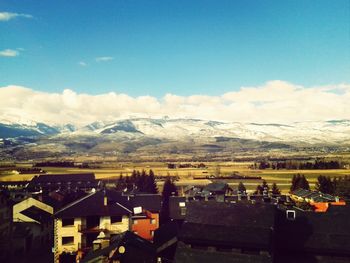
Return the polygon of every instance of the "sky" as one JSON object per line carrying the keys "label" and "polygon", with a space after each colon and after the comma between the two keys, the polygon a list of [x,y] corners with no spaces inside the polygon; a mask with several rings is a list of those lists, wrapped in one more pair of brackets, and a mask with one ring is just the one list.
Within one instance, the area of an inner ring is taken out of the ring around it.
{"label": "sky", "polygon": [[[350,78],[350,0],[328,0],[243,1],[185,0],[170,1],[138,0],[73,1],[1,0],[0,5],[0,106],[0,116],[25,115],[35,120],[42,112],[48,113],[40,119],[49,119],[52,105],[45,109],[37,105],[41,112],[34,111],[27,105],[32,96],[43,96],[44,103],[53,97],[60,98],[62,111],[56,110],[57,115],[67,109],[65,121],[76,119],[77,112],[69,108],[84,102],[84,106],[95,109],[84,118],[115,118],[132,115],[162,115],[213,118],[232,121],[244,119],[249,121],[261,118],[261,107],[271,107],[273,103],[278,103],[264,120],[269,121],[284,121],[350,118],[347,107],[341,103],[324,115],[324,105],[329,103],[328,98],[334,96],[340,100],[348,99]],[[293,99],[297,100],[301,90],[309,93],[313,103],[303,106],[303,114],[298,115],[294,103],[288,104],[290,93],[285,87],[292,87]],[[250,100],[227,99],[228,94],[250,94]],[[107,102],[123,105],[123,107],[101,105]],[[281,116],[293,109],[289,117]],[[9,100],[16,100],[15,104],[7,105]],[[267,102],[265,95],[274,99]],[[62,102],[67,97],[71,104]],[[276,108],[281,113],[276,117]],[[99,105],[91,105],[92,100]],[[77,98],[90,98],[85,101]],[[103,109],[112,111],[102,113]]]}

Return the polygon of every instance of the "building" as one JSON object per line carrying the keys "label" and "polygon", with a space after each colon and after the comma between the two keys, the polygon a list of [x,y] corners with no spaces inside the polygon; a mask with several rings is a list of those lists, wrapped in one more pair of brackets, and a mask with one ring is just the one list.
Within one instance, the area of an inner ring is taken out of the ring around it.
{"label": "building", "polygon": [[74,190],[72,191],[81,190],[87,190],[96,189],[101,186],[101,182],[95,179],[95,175],[92,173],[82,173],[78,174],[44,174],[36,176],[28,183],[27,189],[32,192],[39,191],[41,190],[47,192],[58,190]]}
{"label": "building", "polygon": [[83,197],[64,207],[55,213],[54,229],[55,235],[54,246],[55,258],[55,262],[58,262],[59,254],[66,253],[78,258],[91,249],[93,245],[93,242],[101,231],[104,231],[110,235],[119,234],[128,230],[130,225],[130,215],[132,211],[116,201],[118,197],[117,193],[110,192],[98,191]]}
{"label": "building", "polygon": [[12,203],[9,198],[9,195],[4,191],[0,191],[0,262],[5,262],[11,257],[12,245],[12,230],[13,226],[12,213]]}
{"label": "building", "polygon": [[[31,258],[40,257],[52,261],[51,255],[52,257],[51,249],[53,245],[53,207],[31,197],[29,197],[13,205],[12,209],[13,219],[13,233],[12,240],[13,246],[12,246],[14,257],[17,261],[20,257],[24,258],[30,256]],[[34,261],[41,262],[38,259]]]}
{"label": "building", "polygon": [[145,194],[125,196],[119,192],[110,190],[93,192],[71,203],[59,210],[55,214],[55,223],[54,227],[55,231],[55,257],[56,263],[59,259],[59,255],[63,253],[69,254],[73,257],[81,258],[86,253],[93,248],[93,242],[101,232],[111,237],[129,230],[142,237],[148,240],[153,240],[154,231],[159,227],[160,195]]}
{"label": "building", "polygon": [[148,241],[129,231],[124,232],[115,236],[105,243],[106,245],[102,247],[95,249],[88,253],[81,261],[81,263],[117,262],[121,263],[140,262],[156,262],[156,250],[154,245]]}
{"label": "building", "polygon": [[[214,262],[209,259],[222,256],[222,262],[273,262],[273,242],[271,242],[274,230],[273,230],[276,206],[266,204],[234,204],[212,201],[197,201],[187,203],[187,211],[186,216],[178,237],[179,241],[175,256],[175,262]],[[233,261],[228,258],[240,258],[241,261]]]}
{"label": "building", "polygon": [[302,211],[298,209],[278,210],[276,215],[275,230],[275,262],[292,263],[341,263],[350,262],[350,223],[349,219],[350,215],[350,206],[330,206],[326,213],[317,213],[310,211]]}
{"label": "building", "polygon": [[306,202],[313,206],[315,210],[315,212],[326,212],[331,205],[336,206],[345,206],[346,202],[338,197],[316,191],[312,191],[303,189],[298,189],[291,193],[291,197],[294,201],[299,202]]}

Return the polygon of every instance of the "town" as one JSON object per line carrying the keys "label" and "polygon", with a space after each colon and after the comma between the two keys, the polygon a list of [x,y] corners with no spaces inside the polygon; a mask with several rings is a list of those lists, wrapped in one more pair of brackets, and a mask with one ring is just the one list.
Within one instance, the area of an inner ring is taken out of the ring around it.
{"label": "town", "polygon": [[[265,181],[254,191],[248,191],[242,182],[236,187],[232,187],[222,179],[203,186],[188,185],[177,186],[175,177],[165,177],[162,191],[159,193],[153,170],[134,171],[131,175],[107,181],[96,179],[94,173],[66,174],[39,174],[28,181],[1,181],[0,210],[0,262],[7,262],[135,262],[306,262],[349,262],[350,258],[350,213],[348,195],[338,196],[325,193],[331,182],[325,177],[319,176],[318,190],[311,190],[304,176],[298,175],[293,176],[290,192],[281,194],[276,184],[269,186]],[[347,176],[337,183],[344,185],[350,183]]]}

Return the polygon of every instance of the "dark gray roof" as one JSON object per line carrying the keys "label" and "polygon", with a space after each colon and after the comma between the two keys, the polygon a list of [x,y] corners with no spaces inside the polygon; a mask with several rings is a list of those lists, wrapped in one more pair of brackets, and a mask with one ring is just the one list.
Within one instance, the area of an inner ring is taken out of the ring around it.
{"label": "dark gray roof", "polygon": [[223,182],[213,182],[215,183],[211,183],[204,187],[203,191],[212,192],[225,192],[228,187],[228,184]]}
{"label": "dark gray roof", "polygon": [[96,181],[94,173],[78,173],[76,174],[44,174],[37,176],[32,179],[32,181],[36,183],[57,182],[79,182]]}
{"label": "dark gray roof", "polygon": [[[85,256],[81,262],[85,263],[95,259],[101,256],[109,256],[110,252],[111,252],[118,247],[122,245],[126,248],[127,258],[132,260],[133,256],[137,259],[141,251],[151,256],[149,257],[154,257],[156,252],[155,251],[155,246],[148,241],[129,231],[123,233],[115,236],[111,239],[111,243],[108,247],[101,249],[92,251]],[[112,259],[116,257],[116,255],[112,255]],[[133,262],[140,262],[142,261],[131,261]],[[116,253],[118,252],[113,252]]]}
{"label": "dark gray roof", "polygon": [[161,195],[157,194],[137,194],[129,197],[130,202],[131,202],[129,206],[130,208],[130,205],[134,207],[141,206],[142,208],[152,212],[159,212],[161,209],[161,199],[162,201]]}
{"label": "dark gray roof", "polygon": [[[179,205],[180,201],[181,203],[186,202],[186,197],[172,196],[170,197],[169,198],[169,217],[176,220],[183,220],[185,219],[185,215],[182,215],[181,212],[181,208]],[[187,203],[186,204],[187,206]]]}
{"label": "dark gray roof", "polygon": [[295,195],[302,198],[307,198],[312,199],[316,202],[331,202],[335,201],[336,198],[333,196],[329,194],[325,194],[321,192],[316,191],[312,191],[303,189],[298,189],[293,192],[294,196]]}
{"label": "dark gray roof", "polygon": [[275,207],[271,205],[259,204],[233,204],[221,203],[213,201],[203,201],[201,202],[193,202],[187,203],[187,214],[180,233],[180,239],[186,242],[195,243],[219,245],[235,245],[239,247],[256,248],[269,248],[272,231],[274,225]]}
{"label": "dark gray roof", "polygon": [[61,209],[55,213],[55,217],[64,218],[84,217],[89,216],[116,216],[127,215],[131,213],[125,206],[119,205],[115,201],[115,196],[107,195],[107,201],[108,199],[107,205],[104,205],[104,200],[105,194],[103,191],[99,191],[83,197]]}
{"label": "dark gray roof", "polygon": [[187,247],[184,243],[180,242],[179,241],[175,256],[175,263],[211,263],[215,262],[226,263],[272,263],[271,257],[264,255],[254,255],[235,253],[229,252],[211,251],[200,249],[196,249]]}
{"label": "dark gray roof", "polygon": [[[144,209],[153,212],[159,212],[161,204],[161,196],[157,194],[142,194],[129,196],[125,196],[120,192],[112,190],[103,190],[105,191],[100,191],[81,198],[64,207],[55,214],[56,217],[76,217],[94,215],[99,216],[108,215],[112,216],[121,215],[127,215],[133,212],[133,208],[141,206],[143,210]],[[107,198],[107,206],[104,205],[104,199],[105,195]]]}
{"label": "dark gray roof", "polygon": [[52,219],[52,215],[49,213],[35,206],[32,206],[28,208],[22,211],[21,210],[21,214],[25,215],[33,219],[38,222],[42,223],[51,221]]}
{"label": "dark gray roof", "polygon": [[305,212],[297,210],[296,213],[296,219],[291,221],[286,219],[285,215],[285,211],[278,212],[278,216],[276,222],[277,244],[280,249],[295,251],[301,251],[321,253],[330,253],[350,255],[350,210],[349,206],[331,206],[326,213]]}

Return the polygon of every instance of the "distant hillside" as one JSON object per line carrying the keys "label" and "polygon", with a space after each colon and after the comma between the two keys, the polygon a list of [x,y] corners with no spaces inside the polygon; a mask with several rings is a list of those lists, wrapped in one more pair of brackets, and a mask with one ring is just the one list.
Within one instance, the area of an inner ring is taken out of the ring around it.
{"label": "distant hillside", "polygon": [[135,118],[131,119],[119,120],[110,123],[98,122],[82,127],[76,127],[70,123],[63,126],[52,126],[42,123],[30,123],[26,124],[14,123],[0,123],[0,154],[4,156],[22,157],[27,156],[52,156],[88,154],[110,155],[127,154],[141,155],[148,154],[189,154],[193,155],[200,154],[217,154],[233,152],[282,150],[289,151],[304,149],[318,149],[324,151],[340,149],[349,149],[350,141],[350,120],[338,120],[323,122],[300,122],[287,125],[283,124],[273,124],[226,122],[211,121],[195,119],[164,119]]}

